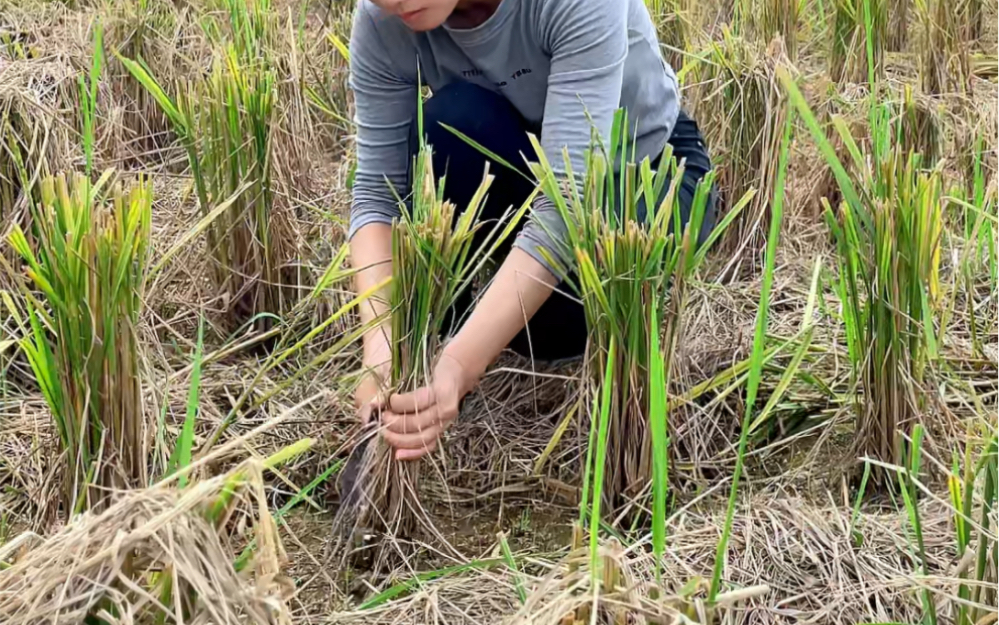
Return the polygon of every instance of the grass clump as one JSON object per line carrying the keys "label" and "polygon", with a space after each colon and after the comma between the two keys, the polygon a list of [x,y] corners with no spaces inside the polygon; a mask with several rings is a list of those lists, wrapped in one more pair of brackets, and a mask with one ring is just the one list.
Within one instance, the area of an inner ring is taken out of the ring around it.
{"label": "grass clump", "polygon": [[[560,179],[538,143],[534,142],[539,163],[533,168],[544,192],[552,200],[567,227],[566,248],[559,254],[573,263],[563,277],[578,292],[585,311],[589,332],[585,389],[592,405],[589,440],[584,467],[579,526],[590,526],[590,570],[595,580],[613,580],[617,575],[610,569],[602,571],[598,534],[604,512],[628,513],[626,507],[652,485],[653,547],[659,555],[664,551],[669,465],[669,423],[666,396],[676,346],[681,333],[687,283],[725,227],[738,215],[734,209],[703,242],[698,240],[716,174],[709,172],[696,187],[686,226],[681,228],[679,193],[685,165],[676,163],[668,146],[654,172],[648,157],[639,164],[628,160],[627,116],[618,112],[607,145],[596,141],[584,156],[585,171],[577,179],[567,153],[563,154],[568,179]],[[613,164],[622,161],[620,174],[616,176]]]}
{"label": "grass clump", "polygon": [[742,17],[750,33],[763,45],[769,45],[777,36],[781,39],[788,58],[793,61],[797,58],[798,38],[798,29],[801,6],[801,0],[756,0],[742,2],[745,6]]}
{"label": "grass clump", "polygon": [[768,200],[772,195],[776,180],[781,130],[787,115],[786,101],[776,82],[775,70],[788,62],[781,46],[776,40],[766,49],[727,30],[722,40],[711,44],[695,68],[695,82],[698,86],[696,114],[704,131],[706,143],[711,147],[720,193],[719,215],[729,211],[752,189],[759,190],[744,213],[727,233],[722,247],[732,255],[725,272],[737,273],[739,265],[747,263],[755,270],[764,245]]}
{"label": "grass clump", "polygon": [[914,152],[921,155],[923,164],[928,165],[936,164],[942,151],[941,123],[932,98],[923,97],[915,92],[910,85],[904,85],[900,100],[897,104],[898,126],[898,136],[901,148],[904,153]]}
{"label": "grass clump", "polygon": [[[138,0],[112,3],[108,14],[107,33],[109,42],[119,55],[132,59],[141,59],[152,64],[157,75],[175,72],[174,62],[181,58],[174,47],[182,43],[175,34],[183,28],[183,14],[168,0]],[[117,157],[138,164],[163,157],[161,153],[173,140],[170,122],[149,91],[144,88],[117,59],[109,59],[108,82],[111,98],[121,109],[115,124],[109,124],[111,131],[117,135],[114,147]]]}
{"label": "grass clump", "polygon": [[[393,275],[389,293],[392,354],[390,392],[406,393],[429,384],[446,333],[461,324],[455,323],[453,307],[497,248],[512,232],[531,204],[534,194],[515,210],[511,209],[487,229],[478,218],[493,178],[487,170],[469,205],[461,209],[443,197],[445,177],[434,177],[431,146],[423,145],[413,161],[413,189],[408,203],[400,200],[401,217],[393,225],[392,242]],[[392,448],[380,436],[367,446],[358,484],[360,509],[350,512],[354,529],[388,533],[394,537],[408,538],[420,527],[436,535],[433,522],[419,504],[417,485],[421,461],[396,461]],[[384,548],[377,553],[376,570],[388,554]]]}
{"label": "grass clump", "polygon": [[964,26],[963,3],[943,0],[918,0],[915,5],[920,25],[919,48],[919,71],[923,92],[932,95],[938,95],[946,93],[967,93],[970,88],[971,62],[968,47],[964,39]]}
{"label": "grass clump", "polygon": [[888,19],[886,49],[893,51],[904,51],[907,45],[909,37],[908,32],[911,0],[891,0],[888,9]]}
{"label": "grass clump", "polygon": [[212,277],[228,316],[236,326],[251,322],[263,329],[270,326],[274,315],[280,316],[289,311],[294,304],[294,273],[287,265],[294,251],[294,239],[286,208],[276,202],[273,175],[273,135],[277,117],[276,77],[266,45],[269,1],[261,0],[251,4],[228,0],[229,26],[206,26],[211,37],[221,43],[207,80],[178,85],[172,98],[142,62],[120,57],[122,63],[154,98],[170,120],[186,152],[203,217],[213,217],[207,229],[207,240],[212,260]]}
{"label": "grass clump", "polygon": [[834,0],[834,11],[831,49],[828,55],[829,76],[836,82],[848,82],[873,84],[884,76],[884,59],[888,36],[888,9],[887,0]]}
{"label": "grass clump", "polygon": [[143,421],[137,325],[141,308],[151,220],[151,184],[141,179],[127,191],[120,183],[104,193],[110,172],[93,185],[83,174],[48,177],[39,184],[40,199],[32,214],[37,252],[29,242],[24,232],[16,225],[9,242],[25,260],[28,276],[40,295],[24,289],[28,307],[28,335],[20,342],[55,421],[67,469],[64,475],[64,504],[71,513],[96,505],[106,494],[98,489],[142,486],[146,481],[146,429]]}
{"label": "grass clump", "polygon": [[[939,292],[940,237],[942,229],[942,170],[923,170],[920,155],[904,152],[897,142],[889,105],[876,106],[871,118],[871,154],[863,154],[840,119],[833,120],[852,158],[853,177],[847,171],[847,166],[840,162],[793,81],[786,74],[782,79],[838,180],[844,200],[835,208],[825,201],[826,219],[836,243],[839,273],[835,288],[840,298],[850,362],[858,392],[854,400],[857,419],[856,440],[859,454],[880,462],[901,466],[901,432],[908,431],[917,423],[923,406],[922,387],[926,373],[937,353],[934,313]],[[876,466],[871,478],[880,484],[890,481],[893,476]]]}
{"label": "grass clump", "polygon": [[683,0],[646,0],[646,4],[656,29],[659,42],[663,49],[663,55],[665,59],[674,70],[679,71],[683,66],[686,60],[684,52],[690,43],[692,26],[690,11]]}

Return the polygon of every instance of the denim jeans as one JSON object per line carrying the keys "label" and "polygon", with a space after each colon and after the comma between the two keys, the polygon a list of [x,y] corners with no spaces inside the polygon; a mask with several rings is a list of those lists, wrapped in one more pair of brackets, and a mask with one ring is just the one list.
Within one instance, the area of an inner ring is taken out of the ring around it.
{"label": "denim jeans", "polygon": [[[525,156],[533,160],[534,150],[528,139],[528,133],[540,134],[540,129],[529,125],[502,95],[471,83],[455,82],[437,91],[423,105],[423,132],[433,151],[433,165],[436,176],[445,176],[444,197],[460,208],[468,204],[481,183],[487,157],[443,126],[447,125],[461,132],[531,177],[525,163]],[[554,361],[581,356],[585,350],[587,331],[583,306],[572,296],[572,285],[560,284],[521,332],[511,342],[509,347],[520,354],[541,361]],[[698,181],[713,167],[695,121],[681,111],[669,140],[676,160],[686,159],[685,173],[678,192],[682,220],[687,220]],[[480,213],[480,220],[491,222],[501,217],[508,207],[521,205],[535,188],[529,179],[499,164],[491,163],[489,172],[495,177]],[[702,240],[715,225],[713,192],[700,234]],[[471,294],[466,293],[456,306],[452,319],[462,319],[472,303]],[[414,115],[409,144],[411,156],[419,150],[419,138]],[[514,234],[497,251],[497,261],[501,261],[510,250]],[[483,238],[492,229],[488,223],[479,232]]]}

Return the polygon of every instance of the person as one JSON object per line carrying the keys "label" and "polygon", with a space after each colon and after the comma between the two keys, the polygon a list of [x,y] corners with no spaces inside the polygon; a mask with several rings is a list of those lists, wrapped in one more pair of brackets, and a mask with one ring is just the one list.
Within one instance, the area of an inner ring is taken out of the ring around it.
{"label": "person", "polygon": [[[696,123],[681,109],[677,77],[661,55],[654,26],[643,0],[358,0],[350,43],[350,86],[355,98],[357,163],[348,234],[356,289],[362,293],[391,275],[391,223],[401,215],[393,188],[402,196],[409,187],[410,163],[420,143],[416,119],[421,84],[433,93],[422,105],[423,129],[437,175],[445,175],[444,197],[460,208],[469,201],[482,179],[487,157],[445,127],[453,127],[511,164],[519,165],[534,153],[527,134],[536,134],[550,163],[564,176],[562,151],[567,148],[574,171],[579,172],[594,129],[608,138],[616,109],[625,107],[637,158],[658,159],[668,140],[677,159],[687,162],[679,193],[682,214],[689,209],[698,180],[712,168]],[[435,449],[442,434],[456,418],[462,398],[473,389],[489,365],[507,348],[542,362],[582,355],[587,338],[582,305],[558,284],[560,272],[548,262],[559,258],[557,241],[566,231],[551,201],[541,196],[507,249],[493,279],[441,353],[429,384],[413,392],[378,399],[391,359],[388,323],[369,331],[362,340],[365,375],[354,396],[359,418],[367,423],[376,404],[383,424],[382,434],[400,460],[416,459]],[[496,176],[479,219],[494,220],[510,206],[521,206],[535,187],[519,173],[495,164],[489,171]],[[360,310],[366,324],[385,311],[386,302],[370,300]],[[709,210],[701,236],[713,226],[713,212]]]}

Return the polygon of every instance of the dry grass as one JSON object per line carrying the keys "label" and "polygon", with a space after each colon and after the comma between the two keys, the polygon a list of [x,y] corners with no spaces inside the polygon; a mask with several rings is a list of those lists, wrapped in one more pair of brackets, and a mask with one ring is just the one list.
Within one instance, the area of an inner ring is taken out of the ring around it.
{"label": "dry grass", "polygon": [[[231,476],[225,474],[181,492],[169,487],[125,493],[101,514],[83,516],[45,540],[29,532],[0,548],[0,620],[11,625],[35,625],[76,622],[96,617],[108,622],[129,623],[165,619],[173,622],[234,624],[238,623],[275,624],[291,622],[285,599],[290,590],[290,582],[279,574],[285,555],[267,504],[259,463],[237,493],[222,523],[213,523],[205,516],[231,482]],[[251,566],[239,572],[233,564],[238,549],[251,539],[257,543]]]}
{"label": "dry grass", "polygon": [[927,0],[918,5],[917,12],[920,25],[919,48],[919,72],[922,79],[922,90],[929,94],[940,94],[953,92],[964,93],[969,89],[969,78],[971,73],[968,43],[965,39],[964,23],[965,18],[961,10],[961,3],[938,0]]}
{"label": "dry grass", "polygon": [[[849,502],[810,503],[785,490],[750,497],[736,515],[729,561],[730,578],[739,589],[725,597],[733,603],[722,607],[715,615],[720,622],[765,624],[790,622],[853,625],[860,622],[918,622],[920,615],[919,599],[910,591],[916,585],[927,585],[946,597],[953,597],[958,582],[951,575],[959,560],[953,547],[946,509],[938,504],[927,505],[924,529],[932,575],[918,580],[914,576],[905,528],[898,515],[873,509],[863,511],[852,521]],[[503,622],[559,625],[565,615],[594,600],[583,558],[568,556],[549,558],[519,552],[516,573],[500,561],[482,570],[464,571],[415,585],[410,592],[368,610],[332,613],[327,622],[379,624],[419,622],[438,623]],[[616,560],[621,576],[620,592],[600,599],[605,611],[625,608],[635,623],[686,623],[677,617],[678,611],[699,623],[708,623],[703,597],[724,511],[699,505],[677,512],[669,521],[670,546],[664,576],[676,595],[654,599],[654,562],[638,549],[604,544],[604,556]],[[529,601],[522,605],[516,597],[517,578],[529,588]],[[482,553],[481,562],[499,554],[495,549]],[[860,545],[851,528],[864,537]]]}
{"label": "dry grass", "polygon": [[[594,598],[587,562],[568,554],[588,425],[579,408],[580,363],[548,368],[507,355],[468,399],[433,468],[420,477],[420,501],[441,535],[428,542],[398,541],[405,553],[384,576],[341,570],[342,544],[330,539],[337,499],[314,497],[283,518],[265,511],[286,506],[296,490],[345,457],[355,433],[349,395],[359,354],[347,349],[291,382],[312,360],[357,324],[348,315],[300,354],[254,381],[264,361],[258,333],[233,334],[211,281],[209,250],[196,238],[150,283],[141,320],[144,418],[159,425],[149,460],[151,475],[160,475],[183,420],[198,318],[206,317],[205,365],[195,448],[217,431],[244,393],[252,403],[221,437],[221,452],[198,470],[200,480],[182,492],[163,487],[121,495],[107,512],[68,521],[60,516],[57,434],[21,353],[0,348],[0,562],[0,622],[14,623],[76,622],[78,612],[97,605],[121,611],[111,622],[142,621],[154,608],[149,572],[172,566],[181,586],[203,597],[189,604],[185,623],[529,623],[561,625],[566,614],[583,614]],[[770,587],[714,612],[716,624],[921,622],[921,590],[931,589],[943,624],[956,606],[959,568],[944,471],[975,423],[995,423],[999,340],[995,279],[982,267],[963,279],[964,220],[947,211],[940,270],[942,299],[951,308],[934,373],[930,409],[923,411],[932,455],[920,508],[928,574],[923,576],[904,511],[886,499],[863,500],[855,516],[856,486],[847,477],[853,464],[849,369],[839,300],[824,281],[815,336],[805,362],[767,427],[752,437],[725,570],[726,588]],[[654,591],[655,567],[643,528],[622,532],[620,547],[603,540],[601,553],[618,576],[614,589],[600,594],[596,616],[609,621],[624,607],[630,623],[710,622],[705,593],[722,527],[744,399],[744,383],[724,384],[693,399],[687,394],[748,358],[760,284],[755,271],[768,207],[765,200],[746,213],[734,254],[718,254],[688,287],[688,307],[671,386],[673,496],[662,588]],[[350,10],[342,3],[301,2],[274,2],[279,111],[273,137],[275,195],[287,206],[300,240],[293,254],[303,274],[319,275],[344,237],[352,156],[345,61],[327,35],[347,40]],[[83,162],[78,136],[76,74],[88,64],[91,20],[103,16],[110,45],[125,45],[137,17],[113,3],[0,0],[0,34],[13,33],[23,52],[0,37],[0,108],[25,145],[48,136],[41,167],[59,171]],[[970,178],[972,145],[981,137],[986,187],[994,190],[996,165],[994,56],[974,56],[964,87],[945,83],[938,96],[923,89],[920,53],[937,53],[934,70],[944,61],[942,48],[915,49],[925,25],[909,5],[908,53],[880,54],[896,48],[900,9],[886,1],[888,19],[873,49],[875,77],[884,75],[899,106],[906,149],[937,150],[948,194]],[[728,52],[731,68],[707,58],[704,78],[691,69],[682,74],[686,106],[693,107],[722,176],[724,196],[737,199],[739,185],[765,187],[776,165],[775,138],[783,122],[771,68],[780,55],[750,47]],[[97,166],[150,170],[155,192],[151,245],[154,260],[179,242],[200,218],[182,150],[158,131],[158,121],[110,68],[98,106]],[[793,335],[803,311],[812,258],[832,251],[816,202],[831,192],[816,148],[798,131],[793,148],[788,215],[779,249],[771,309],[770,342]],[[835,39],[833,2],[804,3],[796,64],[812,106],[845,115],[864,149],[868,72],[865,31],[856,19]],[[176,31],[156,30],[150,50],[175,53],[151,58],[168,81],[191,77],[208,67],[210,51],[193,16],[204,14],[205,1],[172,3]],[[201,514],[222,477],[247,456],[262,457],[307,435],[322,442],[260,483],[255,476],[239,493],[231,522],[213,526]],[[730,2],[689,6],[684,19],[660,22],[660,31],[689,47],[713,40],[723,49]],[[347,288],[337,287],[301,314],[313,325],[350,298]],[[260,569],[237,572],[231,563],[254,536],[267,538],[255,558]],[[782,354],[765,367],[759,400],[770,397],[790,356]],[[977,49],[995,55],[994,8],[986,3]],[[276,417],[305,398],[336,390],[290,417]],[[0,303],[0,345],[13,326]],[[501,529],[512,551],[512,569],[494,533]],[[376,606],[362,605],[385,591],[398,593]],[[965,45],[976,27],[972,20],[960,24]],[[843,56],[830,61],[831,43],[844,44]],[[994,607],[994,581],[981,596]],[[995,510],[985,536],[996,538]],[[676,53],[678,67],[693,57]]]}
{"label": "dry grass", "polygon": [[738,275],[759,269],[777,169],[780,138],[787,114],[785,99],[776,80],[776,68],[789,65],[782,40],[778,38],[764,45],[726,31],[721,41],[711,41],[694,71],[695,94],[690,98],[693,111],[703,131],[718,173],[716,183],[720,193],[719,216],[729,209],[752,188],[757,191],[751,202],[723,236],[723,247],[729,254],[730,261],[722,272],[728,275]]}

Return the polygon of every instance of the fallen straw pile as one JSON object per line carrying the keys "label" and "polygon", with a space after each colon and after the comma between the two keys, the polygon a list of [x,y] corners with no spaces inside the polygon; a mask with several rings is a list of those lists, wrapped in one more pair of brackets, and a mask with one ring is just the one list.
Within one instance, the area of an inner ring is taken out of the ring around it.
{"label": "fallen straw pile", "polygon": [[[291,622],[285,601],[291,584],[280,575],[284,554],[263,486],[261,461],[246,463],[234,472],[195,484],[183,490],[162,486],[127,492],[100,514],[86,514],[44,541],[30,532],[0,548],[0,621],[7,625],[39,625],[76,622],[130,623],[155,622],[234,624],[282,624]],[[239,557],[232,550],[241,548],[255,542],[251,559]]]}

